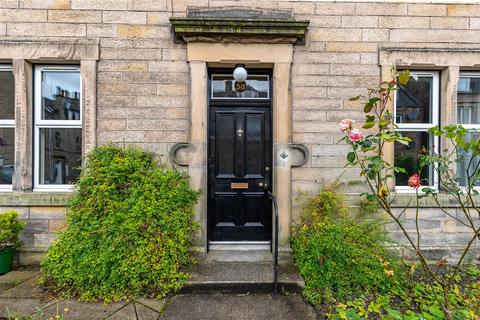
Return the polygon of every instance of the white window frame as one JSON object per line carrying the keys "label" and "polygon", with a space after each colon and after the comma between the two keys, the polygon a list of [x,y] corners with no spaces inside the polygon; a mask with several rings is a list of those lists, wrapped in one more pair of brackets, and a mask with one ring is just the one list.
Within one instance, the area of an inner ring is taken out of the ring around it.
{"label": "white window frame", "polygon": [[439,102],[440,100],[439,79],[440,71],[430,71],[426,72],[422,71],[412,71],[410,74],[415,77],[433,77],[432,86],[432,105],[431,116],[432,122],[428,123],[396,123],[396,103],[397,91],[395,91],[394,98],[394,115],[395,123],[399,129],[420,129],[427,130],[439,124],[439,110],[440,106]]}
{"label": "white window frame", "polygon": [[[480,133],[480,123],[476,124],[463,124],[459,122],[458,115],[458,93],[463,93],[467,91],[458,91],[458,87],[457,85],[457,90],[455,93],[455,99],[456,103],[455,108],[455,116],[456,122],[457,124],[461,124],[464,128],[470,131],[474,130],[479,133]],[[459,78],[459,82],[461,78],[480,78],[480,72],[475,72],[461,71],[460,69]],[[480,186],[474,186],[473,189],[478,190],[480,190]],[[470,117],[471,115],[471,105],[469,105],[470,109]]]}
{"label": "white window frame", "polygon": [[[432,121],[429,123],[396,123],[396,107],[397,91],[394,92],[394,97],[393,101],[394,109],[394,116],[393,118],[397,127],[394,131],[409,132],[426,132],[433,127],[439,125],[440,111],[440,90],[439,86],[440,80],[440,71],[411,71],[410,75],[414,77],[428,76],[432,77],[432,104],[431,117]],[[399,186],[395,185],[395,191],[401,193],[416,193],[416,189],[409,186]],[[433,168],[433,184],[425,187],[429,187],[434,190],[439,190],[439,179],[437,171]],[[434,153],[438,153],[439,147],[439,137],[433,136]]]}
{"label": "white window frame", "polygon": [[[459,79],[463,77],[474,78],[480,78],[480,72],[466,72],[460,71],[459,78]],[[480,123],[478,124],[462,124],[463,127],[467,129],[472,129],[480,131]],[[455,116],[458,124],[460,124],[458,118],[457,120],[458,110],[458,100],[456,97],[457,105],[456,103],[455,110]],[[459,94],[458,89],[455,95],[457,98],[458,92]],[[462,93],[463,91],[459,92]]]}
{"label": "white window frame", "polygon": [[[13,128],[15,131],[15,118],[13,119],[0,119],[0,128]],[[12,184],[0,184],[0,192],[12,192]],[[11,65],[5,64],[0,64],[0,72],[12,72],[13,70]]]}
{"label": "white window frame", "polygon": [[[36,65],[34,72],[34,154],[34,166],[33,170],[34,178],[34,191],[64,192],[73,190],[75,184],[40,184],[40,129],[49,128],[64,128],[68,129],[73,128],[78,128],[82,129],[83,107],[82,77],[80,71],[80,66],[58,65]],[[41,120],[41,114],[42,110],[41,106],[42,100],[42,71],[69,72],[78,72],[80,79],[80,120]]]}

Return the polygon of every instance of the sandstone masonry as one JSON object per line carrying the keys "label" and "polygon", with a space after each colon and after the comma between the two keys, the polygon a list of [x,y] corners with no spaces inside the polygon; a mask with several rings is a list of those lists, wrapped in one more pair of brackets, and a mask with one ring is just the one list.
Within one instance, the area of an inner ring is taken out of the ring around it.
{"label": "sandstone masonry", "polygon": [[[292,169],[292,192],[294,219],[301,202],[297,196],[304,192],[313,193],[332,183],[339,183],[346,193],[358,193],[362,189],[352,180],[358,180],[358,169],[344,168],[346,146],[339,144],[338,122],[346,117],[363,122],[362,105],[348,100],[351,96],[366,93],[366,88],[376,85],[385,75],[379,55],[386,48],[401,48],[428,49],[431,57],[440,57],[444,52],[475,51],[479,57],[475,67],[480,66],[480,5],[389,2],[380,3],[303,1],[213,0],[0,0],[0,61],[12,64],[12,43],[36,43],[39,49],[50,43],[60,43],[56,49],[46,49],[41,57],[25,59],[27,66],[38,62],[77,63],[82,60],[79,43],[88,43],[86,56],[92,46],[98,48],[98,58],[89,59],[97,62],[93,69],[92,97],[97,108],[91,112],[96,118],[91,126],[94,137],[91,145],[111,142],[132,144],[154,152],[161,162],[170,163],[168,152],[175,143],[189,141],[191,119],[189,66],[185,44],[174,40],[169,17],[184,17],[190,8],[261,8],[292,12],[295,20],[310,20],[305,45],[294,45],[291,72],[292,142],[306,145],[311,153],[305,166]],[[28,225],[22,237],[24,254],[20,256],[20,263],[35,263],[62,227],[68,195],[33,192],[28,189],[0,195],[0,211],[15,208]],[[455,256],[455,249],[465,241],[466,233],[459,224],[427,204],[422,211],[421,225],[428,235],[424,245],[432,250],[432,255]],[[429,65],[422,61],[416,67],[446,70],[448,63],[446,59],[444,64]],[[75,49],[58,58],[63,43],[77,44]],[[395,239],[404,241],[393,226],[390,230]],[[480,244],[477,240],[475,249],[480,257]],[[404,219],[411,220],[413,215],[407,214]],[[56,54],[52,61],[48,54]]]}

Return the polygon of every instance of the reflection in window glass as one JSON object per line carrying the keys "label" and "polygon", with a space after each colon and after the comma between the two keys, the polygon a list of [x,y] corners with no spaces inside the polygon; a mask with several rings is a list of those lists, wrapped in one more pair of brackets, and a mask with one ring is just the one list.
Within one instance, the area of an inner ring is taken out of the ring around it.
{"label": "reflection in window glass", "polygon": [[12,71],[2,71],[0,74],[0,120],[14,119],[14,79]]}
{"label": "reflection in window glass", "polygon": [[459,80],[458,86],[457,97],[457,115],[458,123],[465,124],[480,124],[480,76],[461,76]]}
{"label": "reflection in window glass", "polygon": [[[429,150],[433,150],[433,136],[426,132],[402,132],[403,136],[409,137],[411,141],[408,146],[399,143],[395,143],[394,150],[394,165],[405,169],[408,173],[395,173],[396,185],[399,186],[407,186],[408,178],[419,171],[419,160],[422,154],[426,154]],[[433,185],[433,167],[425,167],[420,174],[423,185]]]}
{"label": "reflection in window glass", "polygon": [[76,71],[42,71],[42,99],[41,114],[42,120],[80,120],[80,74]]}
{"label": "reflection in window glass", "polygon": [[[463,150],[461,150],[458,155],[457,168],[457,178],[460,186],[468,186],[468,176],[471,180],[475,186],[480,186],[480,177],[478,176],[479,172],[480,161],[479,157],[474,157],[472,160],[472,152],[466,152]],[[472,132],[466,136],[465,141],[476,141],[480,143],[480,132]]]}
{"label": "reflection in window glass", "polygon": [[39,155],[40,159],[40,184],[69,184],[74,183],[79,176],[81,163],[81,149],[78,148],[78,141],[81,141],[82,128],[40,128],[40,151]]}
{"label": "reflection in window glass", "polygon": [[432,123],[432,100],[433,80],[433,76],[422,76],[418,75],[417,80],[413,77],[410,77],[409,83],[403,87],[401,84],[396,96],[396,123]]}
{"label": "reflection in window glass", "polygon": [[14,168],[14,149],[15,145],[14,138],[14,128],[0,128],[0,184],[12,184],[12,179]]}
{"label": "reflection in window glass", "polygon": [[235,89],[235,81],[232,75],[212,75],[211,86],[211,97],[219,99],[232,98],[255,99],[269,99],[269,79],[268,75],[249,75],[246,81],[246,90],[242,92],[237,92]]}

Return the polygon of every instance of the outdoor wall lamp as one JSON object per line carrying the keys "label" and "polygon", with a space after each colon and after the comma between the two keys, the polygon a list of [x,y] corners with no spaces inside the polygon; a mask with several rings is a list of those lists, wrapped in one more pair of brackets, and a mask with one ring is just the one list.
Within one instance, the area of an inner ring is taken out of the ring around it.
{"label": "outdoor wall lamp", "polygon": [[233,73],[233,78],[238,82],[244,82],[247,78],[248,74],[244,64],[236,64]]}

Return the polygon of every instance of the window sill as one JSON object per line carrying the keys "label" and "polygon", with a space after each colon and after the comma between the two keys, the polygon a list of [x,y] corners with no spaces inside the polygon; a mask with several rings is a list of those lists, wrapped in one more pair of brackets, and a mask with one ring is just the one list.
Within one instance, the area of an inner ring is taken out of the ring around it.
{"label": "window sill", "polygon": [[44,190],[40,191],[30,192],[20,192],[16,191],[12,192],[0,192],[0,206],[66,206],[72,196],[72,192],[65,191],[59,192],[60,191],[55,192]]}
{"label": "window sill", "polygon": [[[397,193],[393,203],[391,207],[404,207],[409,205],[411,207],[416,206],[416,199],[415,194],[407,194]],[[447,208],[455,208],[460,207],[457,202],[451,195],[443,193],[439,193],[437,197],[439,203],[442,207]],[[419,199],[419,206],[426,208],[438,207],[437,203],[432,196],[422,197],[424,198]],[[480,196],[474,196],[474,200],[476,204],[480,206]]]}
{"label": "window sill", "polygon": [[0,193],[7,192],[12,192],[13,188],[12,190],[12,185],[0,185]]}
{"label": "window sill", "polygon": [[33,192],[36,193],[46,192],[57,193],[69,193],[73,192],[75,185],[42,185],[33,188]]}
{"label": "window sill", "polygon": [[[398,192],[391,195],[395,197],[391,207],[395,208],[414,207],[416,206],[416,198],[415,193],[410,193]],[[441,206],[445,208],[455,208],[459,207],[459,206],[452,196],[444,193],[439,193],[437,198]],[[424,208],[437,208],[438,206],[436,202],[431,195],[427,197],[421,198],[419,200],[419,207]],[[347,198],[352,205],[358,205],[360,198],[360,194],[348,194]],[[480,207],[480,196],[474,196],[475,202]]]}
{"label": "window sill", "polygon": [[[396,186],[395,189],[394,193],[397,194],[397,198],[400,195],[406,195],[410,196],[415,195],[417,194],[417,189],[411,187],[405,186]],[[433,186],[421,186],[418,190],[418,194],[420,195],[424,194],[425,193],[421,190],[426,187],[430,188],[433,192],[437,192],[438,188],[439,187]]]}

